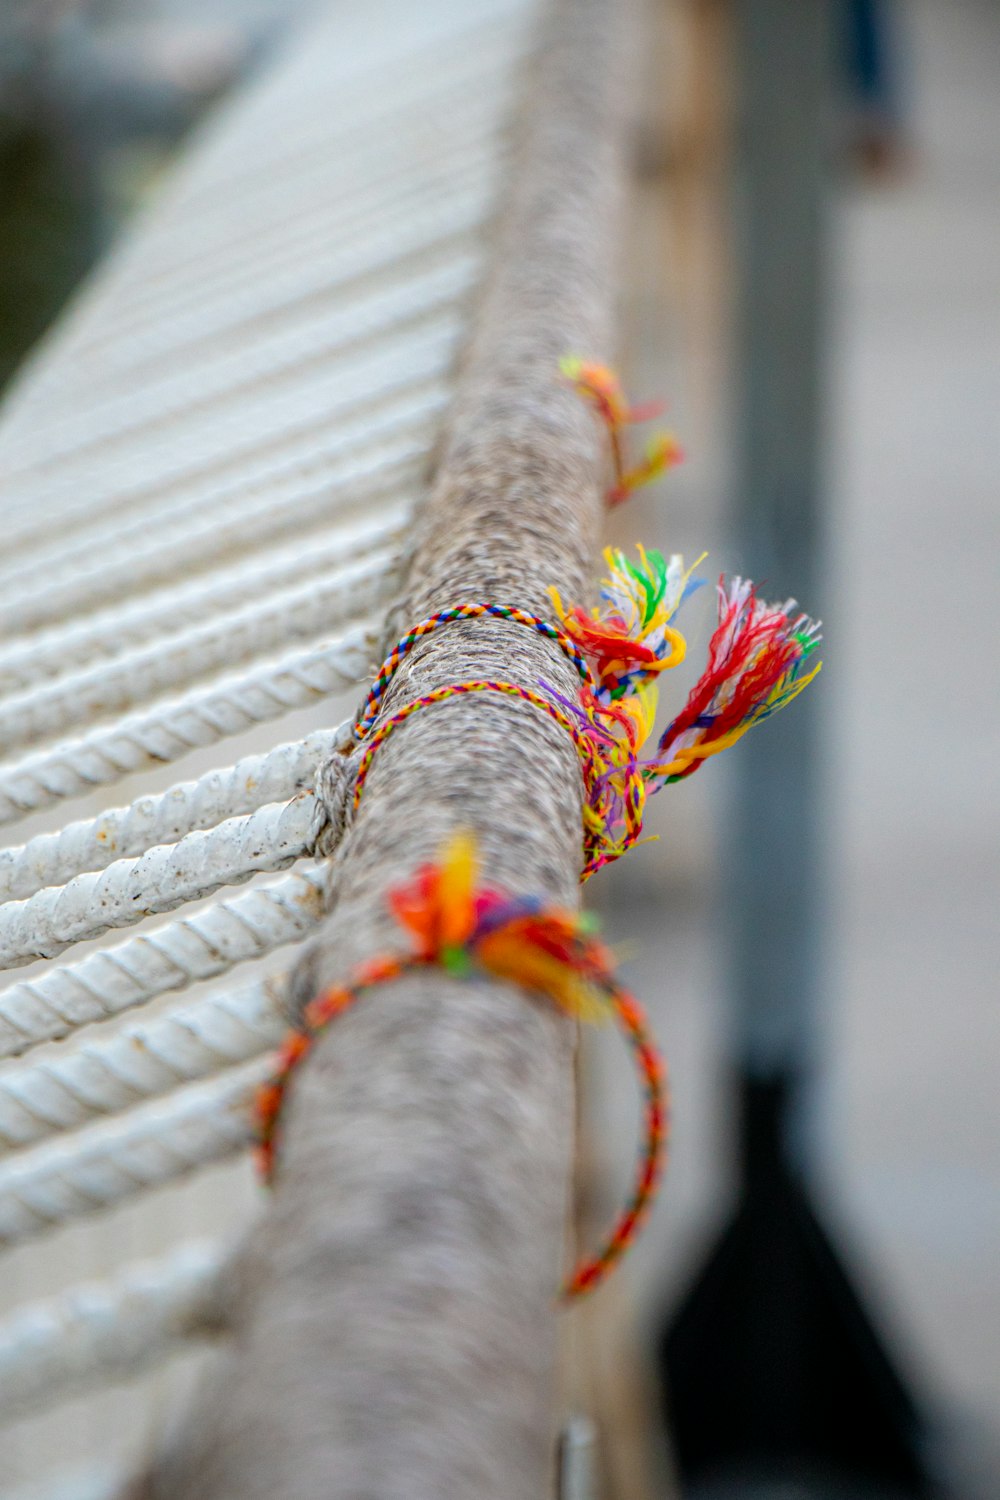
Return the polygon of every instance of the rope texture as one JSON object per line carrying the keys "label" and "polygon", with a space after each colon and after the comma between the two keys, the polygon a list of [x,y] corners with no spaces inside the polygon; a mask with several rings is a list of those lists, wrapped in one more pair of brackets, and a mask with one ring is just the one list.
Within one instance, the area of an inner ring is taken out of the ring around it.
{"label": "rope texture", "polygon": [[45,887],[62,885],[83,872],[103,869],[118,859],[136,857],[158,845],[173,844],[196,829],[205,829],[269,803],[287,801],[314,786],[319,762],[352,742],[352,726],[347,720],[335,730],[314,732],[303,740],[280,744],[270,751],[243,757],[231,766],[210,771],[197,780],[178,783],[158,795],[146,794],[125,807],[109,809],[95,818],[79,820],[51,833],[40,834],[23,845],[0,849],[0,902],[26,899]]}
{"label": "rope texture", "polygon": [[320,872],[297,873],[273,884],[256,887],[235,898],[219,901],[203,910],[69,964],[45,969],[37,978],[21,981],[0,992],[0,1057],[16,1056],[43,1042],[59,1039],[84,1026],[146,1003],[157,996],[220,975],[238,964],[260,958],[282,945],[302,939],[312,931],[322,915],[324,878]]}
{"label": "rope texture", "polygon": [[2,1419],[7,1421],[93,1388],[94,1381],[117,1381],[138,1374],[194,1338],[208,1336],[218,1331],[222,1281],[230,1253],[212,1242],[188,1242],[159,1260],[132,1264],[114,1280],[76,1286],[60,1296],[25,1307],[0,1325],[0,1387],[3,1391]]}
{"label": "rope texture", "polygon": [[15,1244],[43,1233],[68,1220],[102,1211],[145,1191],[174,1182],[198,1168],[223,1160],[246,1148],[253,1137],[252,1109],[256,1091],[271,1070],[267,1058],[250,1061],[217,1077],[114,1118],[10,1157],[0,1163],[0,1247]]}
{"label": "rope texture", "polygon": [[130,715],[106,727],[99,727],[79,739],[63,741],[48,749],[42,749],[0,769],[0,823],[16,821],[25,815],[134,773],[177,760],[190,752],[315,702],[356,683],[377,651],[378,635],[371,625],[361,625],[347,632],[337,643],[314,646],[255,666],[251,671],[219,679],[213,684]]}
{"label": "rope texture", "polygon": [[278,998],[284,980],[279,977],[214,994],[143,1024],[127,1027],[109,1038],[83,1043],[40,1062],[0,1073],[0,1154],[37,1144],[50,1135],[76,1129],[101,1116],[119,1114],[138,1104],[256,1057],[277,1044],[287,1019]]}

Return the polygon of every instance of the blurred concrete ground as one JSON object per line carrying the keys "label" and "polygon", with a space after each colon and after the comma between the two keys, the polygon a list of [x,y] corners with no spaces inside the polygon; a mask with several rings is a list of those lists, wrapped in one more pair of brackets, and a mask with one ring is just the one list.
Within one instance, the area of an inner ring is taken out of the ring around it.
{"label": "blurred concrete ground", "polygon": [[[844,173],[831,202],[833,270],[827,454],[830,576],[821,695],[828,737],[825,801],[830,857],[825,1073],[818,1114],[823,1213],[905,1372],[947,1431],[969,1495],[1000,1492],[1000,1009],[996,1006],[999,808],[995,788],[1000,722],[992,648],[1000,472],[1000,95],[1000,10],[988,0],[911,0],[898,8],[909,164],[896,178],[868,182]],[[659,54],[647,59],[647,118],[665,115],[678,151],[642,190],[632,236],[630,384],[636,395],[666,394],[690,460],[656,499],[615,518],[615,541],[642,538],[693,555],[710,546],[709,575],[741,566],[725,536],[725,499],[730,486],[726,322],[728,293],[721,94],[702,53],[724,8],[704,5],[699,42],[684,5],[670,9]],[[598,894],[670,1052],[675,1084],[675,1149],[664,1199],[635,1266],[643,1327],[649,1334],[699,1266],[727,1206],[728,1126],[720,1090],[728,1024],[712,913],[715,873],[726,853],[721,766],[659,798],[654,817],[663,841],[633,855]],[[622,1069],[607,1100],[618,1124],[603,1153],[621,1174],[634,1124]],[[689,638],[703,642],[710,602],[699,598],[688,620]],[[771,580],[774,595],[795,592],[796,579]],[[701,135],[690,155],[691,120]],[[758,732],[780,735],[780,719]]]}

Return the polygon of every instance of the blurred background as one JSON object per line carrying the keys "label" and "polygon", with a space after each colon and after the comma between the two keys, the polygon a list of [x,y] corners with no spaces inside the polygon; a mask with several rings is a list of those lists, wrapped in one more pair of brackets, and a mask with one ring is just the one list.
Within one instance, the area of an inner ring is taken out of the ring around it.
{"label": "blurred background", "polygon": [[[824,672],[804,703],[756,733],[759,744],[656,799],[651,843],[591,891],[671,1059],[676,1143],[665,1193],[624,1282],[593,1315],[617,1330],[606,1383],[633,1394],[602,1441],[611,1495],[670,1494],[679,1468],[686,1494],[802,1497],[1000,1494],[1000,1016],[996,1002],[999,700],[986,660],[993,630],[1000,450],[1000,11],[991,0],[903,0],[878,6],[747,0],[646,0],[647,42],[635,76],[634,193],[627,236],[622,366],[634,397],[665,396],[688,462],[613,520],[609,540],[710,555],[703,573],[746,571],[824,620]],[[0,382],[8,379],[163,178],[192,125],[257,66],[309,6],[286,0],[8,0],[0,13]],[[14,1301],[103,1269],[112,1247],[154,1252],[164,1226],[221,1227],[253,1197],[243,1165],[159,1195],[154,1215],[136,1206],[16,1255],[7,1290]],[[52,1463],[52,1431],[66,1464],[135,1456],[154,1434],[185,1369],[115,1392],[12,1427],[0,1451],[0,1491],[8,1493]],[[628,1066],[604,1043],[591,1053],[590,1155],[594,1206],[616,1200],[636,1128]],[[754,1304],[773,1331],[781,1306],[808,1335],[797,1350],[775,1334],[773,1390],[759,1393],[729,1361],[733,1343],[750,1334]],[[834,1474],[822,1456],[831,1418],[851,1428],[852,1467]],[[740,1231],[721,1270],[713,1252],[735,1219],[760,1207],[773,1238]],[[773,544],[777,483],[801,499],[789,545]],[[689,640],[708,638],[713,604],[707,588],[690,605]],[[808,1389],[796,1439],[783,1418],[794,1390]],[[769,446],[765,434],[784,411],[795,440]],[[701,1365],[708,1370],[718,1417],[705,1423]],[[313,710],[282,728],[282,739],[328,719]],[[185,776],[219,761],[218,751],[186,764]]]}

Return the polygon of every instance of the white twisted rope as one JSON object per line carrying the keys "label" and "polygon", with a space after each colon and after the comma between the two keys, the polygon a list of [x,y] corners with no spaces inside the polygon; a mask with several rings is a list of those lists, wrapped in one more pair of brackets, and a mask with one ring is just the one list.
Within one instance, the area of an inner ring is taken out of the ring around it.
{"label": "white twisted rope", "polygon": [[[306,428],[295,431],[292,459],[267,453],[263,462],[233,479],[195,485],[193,491],[171,492],[169,507],[132,517],[125,515],[91,531],[66,538],[34,595],[22,585],[6,605],[0,598],[0,623],[8,617],[11,632],[34,631],[151,588],[206,569],[272,541],[300,535],[350,505],[375,506],[414,491],[425,463],[432,422],[445,401],[441,386],[420,382],[416,392],[354,424],[327,446]],[[23,584],[36,573],[34,560],[25,560]],[[317,446],[306,458],[302,450],[310,436]],[[378,437],[391,424],[394,436]]]}
{"label": "white twisted rope", "polygon": [[[137,438],[156,441],[156,434],[184,424],[193,439],[192,452],[217,450],[211,434],[231,424],[231,408],[238,403],[240,416],[256,407],[267,413],[280,412],[282,385],[298,389],[316,382],[316,367],[322,369],[328,402],[333,407],[339,395],[352,392],[355,369],[363,353],[413,341],[419,330],[454,312],[473,286],[475,264],[467,245],[451,245],[446,256],[422,259],[418,273],[391,271],[388,278],[375,278],[372,290],[346,288],[337,298],[328,290],[320,307],[309,305],[307,317],[283,320],[276,332],[258,338],[250,349],[234,353],[223,345],[222,358],[203,361],[196,390],[176,379],[172,402],[159,381],[143,382],[152,388],[129,400],[88,411],[85,431],[62,433],[60,443],[33,463],[10,469],[6,483],[26,493],[43,488],[47,499],[65,486],[57,478],[65,468],[87,467],[87,455],[99,447],[101,465],[117,448]],[[12,532],[12,542],[23,544],[40,526],[29,518]],[[165,325],[179,335],[183,320],[173,316]]]}
{"label": "white twisted rope", "polygon": [[[197,517],[203,532],[214,517],[203,509],[209,500],[254,490],[278,468],[316,462],[316,438],[323,433],[319,452],[330,451],[331,435],[340,435],[338,449],[349,465],[352,451],[360,445],[368,448],[367,471],[375,476],[387,459],[372,453],[380,428],[394,429],[398,418],[407,423],[406,399],[416,397],[414,416],[428,413],[427,386],[440,383],[452,360],[458,328],[451,314],[432,327],[418,329],[394,351],[358,363],[351,387],[329,393],[324,381],[315,379],[289,400],[274,397],[231,434],[224,452],[218,448],[219,432],[208,435],[215,452],[197,451],[192,431],[172,432],[159,452],[127,454],[98,471],[86,466],[45,488],[45,508],[67,533],[63,542],[52,542],[36,557],[8,563],[1,619],[5,630],[19,632],[40,627],[87,605],[67,589],[87,552],[88,572],[101,572],[91,548],[102,533],[101,513],[126,513],[118,530],[118,545],[145,537],[148,551],[150,523],[162,517],[169,534],[155,538],[161,544],[170,542],[169,530]],[[226,544],[245,551],[249,540],[239,532],[236,506],[216,524],[234,523]],[[77,503],[100,487],[102,505],[85,507],[86,526]],[[31,606],[38,593],[58,594],[60,614],[41,601]],[[379,408],[398,400],[404,410],[383,414]],[[57,503],[62,490],[70,496],[65,507]],[[115,588],[126,581],[119,566]],[[116,597],[105,589],[97,599]]]}
{"label": "white twisted rope", "polygon": [[291,875],[167,924],[152,933],[139,935],[75,962],[46,969],[38,977],[14,983],[0,993],[0,1058],[20,1055],[39,1043],[64,1037],[76,1029],[142,1005],[157,996],[216,976],[241,963],[262,957],[278,947],[305,937],[322,917],[324,876],[319,871]]}
{"label": "white twisted rope", "polygon": [[262,1057],[152,1103],[0,1161],[0,1248],[34,1237],[67,1220],[99,1212],[144,1191],[170,1183],[207,1164],[221,1161],[248,1147],[253,1135],[252,1103],[257,1089],[270,1074],[272,1059]]}
{"label": "white twisted rope", "polygon": [[366,615],[389,598],[399,579],[400,551],[382,550],[316,578],[308,578],[261,598],[253,597],[209,621],[166,634],[160,640],[13,695],[0,706],[0,752],[5,754],[67,730],[137,707],[170,692],[205,679],[215,672],[257,660],[292,642],[312,639],[347,620]]}
{"label": "white twisted rope", "polygon": [[[436,192],[442,195],[470,182],[474,173],[482,181],[491,179],[503,154],[498,149],[495,99],[476,90],[441,100],[436,111],[440,118],[451,112],[450,130],[438,119],[439,154],[418,161],[406,150],[388,157],[383,141],[370,141],[364,158],[370,163],[363,192],[354,191],[349,205],[336,200],[344,181],[358,171],[355,162],[340,171],[341,163],[326,157],[296,163],[270,193],[258,190],[240,205],[247,214],[246,233],[235,237],[231,213],[210,235],[211,224],[202,225],[194,256],[176,254],[145,287],[132,315],[146,316],[157,306],[169,316],[173,309],[222,290],[226,264],[231,266],[233,285],[247,285],[265,275],[285,272],[293,260],[325,253],[362,231],[371,234],[408,218],[414,204]],[[128,354],[115,351],[114,366],[102,370],[101,390],[113,400],[127,365]],[[296,185],[305,193],[292,224],[281,221],[280,211]],[[101,334],[96,330],[92,342],[101,348]],[[158,241],[154,251],[159,259],[162,247]]]}
{"label": "white twisted rope", "polygon": [[178,783],[158,795],[144,795],[125,807],[110,809],[91,819],[79,820],[53,832],[40,834],[22,846],[0,849],[0,902],[24,900],[46,887],[63,885],[82,872],[104,869],[116,860],[138,856],[154,846],[173,844],[195,829],[208,828],[269,803],[284,802],[313,787],[318,760],[351,743],[352,725],[349,719],[333,730],[318,731],[303,740],[281,744],[268,752],[243,757],[233,765],[210,771],[198,780]]}
{"label": "white twisted rope", "polygon": [[344,566],[383,547],[400,547],[411,506],[406,501],[337,521],[334,526],[214,572],[189,578],[179,584],[49,629],[43,633],[0,644],[0,693],[12,693],[91,663],[95,659],[121,656],[126,641],[131,649],[242,605],[248,599],[262,599],[279,588],[319,576],[344,578]]}
{"label": "white twisted rope", "polygon": [[138,1104],[258,1056],[276,1045],[289,1021],[278,997],[283,981],[274,977],[209,995],[188,1006],[118,1032],[110,1037],[87,1042],[32,1064],[0,1072],[0,1155],[40,1143],[48,1136],[81,1127],[101,1116],[119,1114]]}
{"label": "white twisted rope", "polygon": [[147,1369],[190,1341],[220,1332],[222,1283],[232,1253],[216,1243],[196,1241],[184,1244],[159,1260],[131,1264],[113,1280],[79,1285],[58,1296],[26,1306],[0,1324],[0,1415],[5,1421],[93,1389],[94,1385],[119,1381]]}
{"label": "white twisted rope", "polygon": [[256,724],[268,721],[358,683],[370,670],[379,648],[380,632],[368,623],[355,627],[338,640],[260,663],[246,673],[227,677],[94,730],[79,739],[65,741],[0,767],[0,823],[10,823],[32,812],[140,770],[177,760],[193,749],[212,744]]}
{"label": "white twisted rope", "polygon": [[49,887],[24,900],[0,905],[0,969],[9,969],[58,955],[70,946],[201,899],[226,886],[237,886],[259,873],[278,871],[311,853],[326,816],[322,804],[312,793],[305,793],[288,803],[266,805],[247,815],[226,820],[211,830],[191,832],[174,845],[154,847],[137,859],[120,859],[102,871],[82,874],[60,887]]}
{"label": "white twisted rope", "polygon": [[[307,203],[297,208],[293,224],[281,223],[257,193],[239,208],[247,220],[237,241],[205,251],[205,277],[190,273],[170,278],[166,286],[150,284],[140,300],[115,309],[111,340],[125,339],[125,349],[111,351],[108,334],[97,332],[88,349],[115,353],[109,405],[123,405],[113,394],[128,369],[140,367],[155,347],[157,363],[153,378],[161,377],[160,356],[176,346],[162,341],[151,344],[148,331],[164,319],[191,314],[196,308],[232,306],[235,297],[276,277],[293,286],[291,275],[296,263],[323,261],[330,270],[324,282],[326,301],[343,281],[357,279],[353,258],[357,245],[366,237],[375,247],[393,240],[405,244],[413,215],[423,213],[432,200],[464,196],[486,208],[485,199],[471,197],[492,183],[501,159],[491,122],[474,121],[468,137],[450,136],[442,142],[440,157],[416,161],[411,153],[398,154],[394,169],[353,194],[349,205],[337,204],[340,182],[327,166],[309,173]],[[275,185],[275,197],[286,204],[293,184],[288,180]],[[375,269],[385,260],[387,281],[392,275],[388,259],[376,253],[372,263]],[[233,270],[229,279],[223,270],[231,254]],[[359,298],[368,295],[366,285],[357,288]],[[349,269],[340,274],[341,257]],[[225,227],[232,237],[232,221]]]}
{"label": "white twisted rope", "polygon": [[[208,408],[190,407],[183,421],[185,452],[177,453],[177,424],[154,416],[126,430],[98,430],[63,454],[42,455],[11,470],[10,479],[26,497],[44,494],[46,506],[65,514],[92,510],[89,494],[79,492],[80,480],[104,479],[112,496],[120,484],[146,481],[152,469],[161,481],[180,479],[194,464],[231,462],[235,445],[250,431],[276,435],[301,403],[329,406],[350,393],[352,374],[362,375],[365,359],[399,361],[405,344],[426,342],[443,327],[457,333],[455,314],[438,308],[393,337],[391,331],[373,341],[373,353],[359,352],[346,372],[336,358],[317,369],[296,367],[271,390],[267,381],[208,403]],[[263,318],[285,316],[295,306],[331,296],[328,270],[310,262],[267,284],[267,306],[260,306],[265,294],[258,287],[215,313],[213,327],[205,310],[157,324],[156,346],[143,350],[149,359],[192,361],[191,345],[201,339],[244,336]],[[391,279],[438,254],[468,248],[485,214],[484,193],[480,187],[475,195],[431,208],[411,225],[413,241],[401,252],[398,234],[386,237],[383,268],[377,257],[378,246],[359,243],[349,275],[335,295],[347,300],[352,296],[351,280],[376,279],[368,249],[375,253],[375,266]],[[37,519],[18,528],[11,526],[12,540],[21,541],[38,531]]]}
{"label": "white twisted rope", "polygon": [[[400,3],[398,28],[342,11],[296,59],[229,109],[150,217],[97,280],[12,399],[0,434],[5,542],[0,589],[0,747],[39,745],[0,765],[0,822],[8,822],[277,718],[366,677],[378,656],[382,630],[359,613],[384,602],[440,421],[506,147],[507,104],[531,6],[526,0],[481,0],[474,16],[453,0],[418,17]],[[38,1053],[24,1064],[0,1063],[0,1247],[114,1205],[244,1149],[251,1135],[250,1101],[285,1023],[275,981],[250,980]],[[309,855],[322,817],[313,786],[319,762],[351,737],[347,725],[266,752],[0,852],[0,964],[27,963]],[[324,912],[324,874],[312,869],[242,891],[72,962],[51,964],[0,991],[0,1059],[12,1058],[308,936]],[[138,1372],[219,1323],[221,1248],[190,1245],[152,1265],[128,1266],[118,1278],[26,1308],[0,1326],[0,1403],[14,1415]],[[112,1480],[58,1475],[49,1500],[111,1500]],[[351,63],[344,32],[360,38],[362,63]]]}
{"label": "white twisted rope", "polygon": [[[332,96],[327,72],[327,96],[338,100],[339,109],[296,111],[285,129],[276,133],[271,125],[279,91],[261,90],[254,102],[244,101],[244,122],[252,115],[259,128],[255,145],[260,154],[250,166],[227,149],[213,151],[211,143],[174,183],[171,192],[172,213],[167,222],[156,226],[156,249],[163,253],[151,262],[150,275],[155,279],[169,272],[175,259],[188,249],[178,229],[175,210],[197,208],[196,223],[210,226],[225,213],[219,192],[229,191],[235,196],[265,194],[273,182],[314,161],[357,154],[366,167],[370,142],[379,143],[373,159],[383,162],[388,150],[404,141],[416,107],[436,146],[439,128],[448,131],[448,109],[457,106],[465,91],[493,100],[498,115],[510,88],[510,76],[525,50],[524,15],[514,17],[479,19],[461,37],[447,38],[379,73],[375,87],[369,74],[351,77]],[[127,285],[141,284],[145,267],[130,246]],[[302,73],[296,70],[294,91],[280,90],[281,99],[302,91]],[[311,59],[303,59],[300,68],[309,73]]]}

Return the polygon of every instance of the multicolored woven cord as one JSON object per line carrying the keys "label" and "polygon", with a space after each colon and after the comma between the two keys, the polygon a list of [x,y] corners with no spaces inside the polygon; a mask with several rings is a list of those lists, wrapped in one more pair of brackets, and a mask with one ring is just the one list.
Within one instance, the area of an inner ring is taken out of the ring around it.
{"label": "multicolored woven cord", "polygon": [[553,701],[539,693],[510,682],[483,679],[448,685],[431,691],[412,701],[384,720],[368,735],[359,761],[353,797],[355,811],[359,807],[372,762],[379,747],[401,723],[426,707],[479,692],[490,692],[528,702],[571,735],[580,757],[585,789],[584,826],[585,867],[580,879],[585,880],[605,864],[618,857],[639,836],[646,789],[640,779],[628,790],[625,835],[613,844],[606,843],[605,832],[609,821],[600,800],[610,794],[601,783],[606,773],[604,761],[599,754],[599,741],[574,716],[573,706],[562,700]]}
{"label": "multicolored woven cord", "polygon": [[578,645],[562,630],[542,618],[514,606],[483,602],[461,604],[439,611],[418,623],[399,640],[385,658],[375,678],[354,729],[355,738],[359,741],[363,739],[377,718],[383,698],[398,668],[415,644],[442,626],[455,621],[487,616],[509,620],[528,627],[557,644],[573,664],[585,685],[592,683],[590,667]]}
{"label": "multicolored woven cord", "polygon": [[409,955],[379,957],[361,966],[348,982],[324,992],[305,1008],[302,1027],[291,1031],[280,1049],[273,1078],[258,1092],[259,1166],[269,1181],[275,1169],[280,1115],[291,1077],[328,1024],[358,1002],[367,991],[425,967],[438,966],[453,974],[470,975],[478,971],[544,994],[568,1014],[588,1020],[613,1015],[631,1046],[643,1087],[643,1140],[633,1192],[599,1252],[576,1268],[562,1290],[570,1298],[594,1288],[629,1247],[646,1214],[661,1177],[669,1124],[665,1070],[638,1002],[615,980],[608,951],[595,939],[590,923],[577,914],[478,886],[475,847],[470,835],[460,833],[449,842],[437,863],[422,867],[410,882],[389,892],[391,909],[414,945]]}

